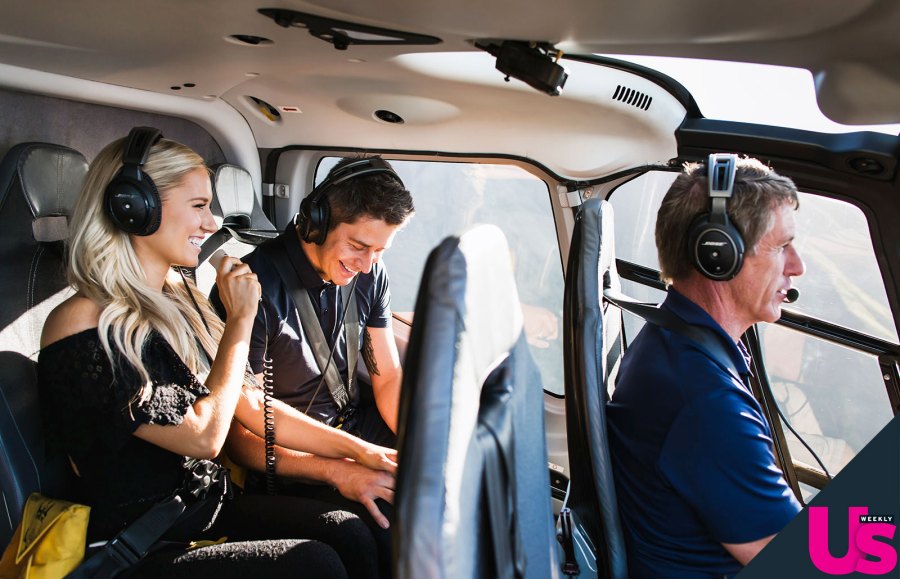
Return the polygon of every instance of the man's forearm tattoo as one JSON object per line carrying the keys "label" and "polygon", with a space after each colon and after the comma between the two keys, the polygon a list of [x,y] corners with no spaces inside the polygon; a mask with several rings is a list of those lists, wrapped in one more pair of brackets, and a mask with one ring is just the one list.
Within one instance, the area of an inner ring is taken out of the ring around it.
{"label": "man's forearm tattoo", "polygon": [[380,375],[375,358],[373,345],[369,330],[366,328],[364,332],[363,347],[363,359],[367,369],[371,375]]}

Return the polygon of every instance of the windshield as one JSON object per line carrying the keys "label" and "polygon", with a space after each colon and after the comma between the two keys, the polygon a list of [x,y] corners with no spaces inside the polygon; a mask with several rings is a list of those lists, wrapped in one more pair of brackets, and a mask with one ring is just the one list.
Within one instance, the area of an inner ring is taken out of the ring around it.
{"label": "windshield", "polygon": [[608,57],[631,62],[659,71],[678,81],[692,94],[705,118],[753,123],[830,133],[842,133],[866,130],[896,135],[900,132],[900,124],[880,125],[844,125],[831,121],[822,114],[816,102],[814,77],[807,69],[768,65],[695,59],[628,55],[603,55]]}

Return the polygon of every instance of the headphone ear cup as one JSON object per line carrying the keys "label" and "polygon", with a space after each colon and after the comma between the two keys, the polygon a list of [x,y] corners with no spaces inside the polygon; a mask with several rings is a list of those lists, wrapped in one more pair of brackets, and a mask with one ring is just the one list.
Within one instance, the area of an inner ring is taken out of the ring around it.
{"label": "headphone ear cup", "polygon": [[688,244],[690,255],[695,267],[707,278],[717,281],[726,281],[734,278],[739,272],[742,266],[745,248],[744,243],[739,231],[726,219],[726,224],[710,223],[710,214],[702,214],[695,219],[689,230]]}
{"label": "headphone ear cup", "polygon": [[[327,200],[323,195],[314,191],[302,201],[300,207],[298,224],[300,237],[307,243],[323,244],[327,236],[330,217],[330,207]],[[321,201],[317,201],[315,197],[321,197]]]}
{"label": "headphone ear cup", "polygon": [[309,235],[310,237],[310,226],[309,203],[309,197],[302,199],[296,222],[298,234],[303,241],[310,242]]}
{"label": "headphone ear cup", "polygon": [[152,235],[158,229],[161,223],[161,200],[155,184],[146,174],[142,174],[139,180],[119,173],[113,178],[106,189],[104,206],[107,214],[116,227],[127,233],[142,236]]}
{"label": "headphone ear cup", "polygon": [[314,237],[312,241],[321,246],[326,239],[330,223],[330,204],[323,194],[321,202],[312,204],[312,210],[315,217],[313,221],[315,228],[313,232]]}

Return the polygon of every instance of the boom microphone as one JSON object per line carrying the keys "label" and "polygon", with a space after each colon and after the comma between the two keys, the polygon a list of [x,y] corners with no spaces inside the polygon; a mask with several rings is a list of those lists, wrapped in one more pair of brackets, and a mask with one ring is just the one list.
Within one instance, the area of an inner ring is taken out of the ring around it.
{"label": "boom microphone", "polygon": [[794,288],[790,288],[786,293],[784,300],[787,303],[794,303],[799,297],[800,293],[798,289]]}

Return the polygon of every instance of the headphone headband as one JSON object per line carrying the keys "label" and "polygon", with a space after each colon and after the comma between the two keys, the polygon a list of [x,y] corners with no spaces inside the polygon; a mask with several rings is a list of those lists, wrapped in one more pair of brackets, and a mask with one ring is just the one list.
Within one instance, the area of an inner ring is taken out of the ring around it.
{"label": "headphone headband", "polygon": [[727,201],[732,197],[737,167],[738,156],[734,154],[715,153],[709,155],[707,166],[708,185],[709,211],[698,216],[691,225],[688,238],[690,255],[696,268],[705,276],[716,281],[726,281],[735,277],[743,264],[744,242],[738,229],[730,222],[727,212]]}
{"label": "headphone headband", "polygon": [[146,163],[148,157],[152,146],[162,138],[162,134],[160,130],[152,127],[134,127],[130,132],[126,140],[123,151],[123,165],[134,165],[141,166]]}
{"label": "headphone headband", "polygon": [[732,197],[737,164],[737,155],[733,154],[714,153],[709,155],[708,162],[708,188],[710,198],[717,198],[721,197],[728,198]]}
{"label": "headphone headband", "polygon": [[380,157],[370,157],[351,161],[340,167],[331,171],[326,177],[301,203],[300,209],[295,219],[300,236],[304,241],[321,245],[325,241],[330,224],[330,204],[327,199],[327,192],[332,188],[355,178],[379,174],[386,174],[398,183],[401,187],[405,187],[401,179],[385,160]]}
{"label": "headphone headband", "polygon": [[335,186],[353,178],[382,173],[388,174],[403,186],[403,181],[399,177],[383,158],[379,157],[372,157],[354,161],[345,165],[331,174],[318,186],[314,189],[326,189]]}

